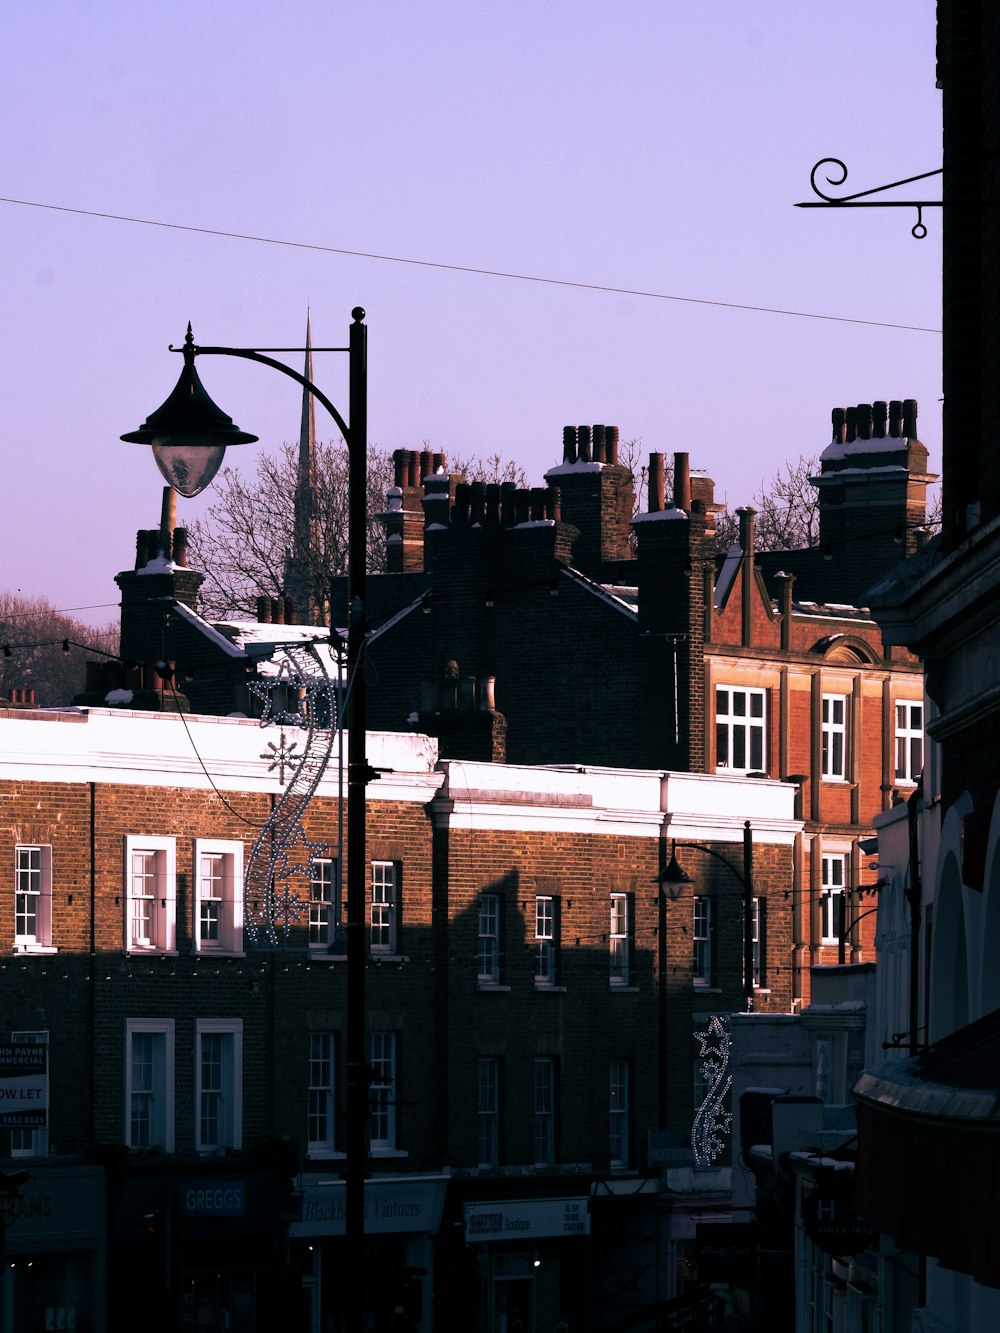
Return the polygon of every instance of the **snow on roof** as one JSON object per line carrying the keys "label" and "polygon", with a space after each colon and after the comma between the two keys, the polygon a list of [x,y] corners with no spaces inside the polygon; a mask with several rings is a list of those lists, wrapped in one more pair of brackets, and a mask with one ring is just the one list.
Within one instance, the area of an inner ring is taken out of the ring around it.
{"label": "snow on roof", "polygon": [[577,461],[572,463],[563,462],[547,470],[545,474],[546,479],[553,476],[590,472],[601,472],[606,465],[600,462],[586,461]]}
{"label": "snow on roof", "polygon": [[821,461],[832,461],[851,456],[882,453],[905,452],[909,443],[906,437],[885,437],[862,439],[858,438],[850,442],[832,441],[821,454]]}
{"label": "snow on roof", "polygon": [[167,573],[173,573],[185,567],[180,566],[170,559],[166,559],[162,555],[158,555],[147,561],[145,565],[135,571],[137,574],[144,575]]}
{"label": "snow on roof", "polygon": [[640,522],[673,521],[680,520],[689,521],[689,514],[684,510],[673,506],[663,510],[642,512],[634,516],[632,520],[633,524]]}

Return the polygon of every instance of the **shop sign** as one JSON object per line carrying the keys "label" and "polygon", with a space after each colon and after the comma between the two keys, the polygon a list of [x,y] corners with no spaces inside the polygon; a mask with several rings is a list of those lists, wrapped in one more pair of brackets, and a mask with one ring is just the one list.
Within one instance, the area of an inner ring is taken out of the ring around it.
{"label": "shop sign", "polygon": [[[437,1234],[443,1209],[446,1182],[438,1179],[421,1181],[365,1181],[365,1233],[427,1232]],[[306,1186],[303,1193],[301,1221],[293,1222],[288,1230],[291,1236],[343,1236],[346,1232],[346,1196],[344,1183],[338,1180]]]}
{"label": "shop sign", "polygon": [[747,1288],[755,1287],[757,1278],[757,1228],[754,1222],[699,1223],[696,1232],[696,1256],[698,1281],[707,1284],[724,1283]]}
{"label": "shop sign", "polygon": [[178,1191],[179,1209],[181,1216],[192,1217],[244,1217],[246,1206],[246,1188],[244,1181],[232,1180],[213,1183],[204,1181],[183,1183]]}
{"label": "shop sign", "polygon": [[16,1043],[0,1043],[0,1128],[44,1128],[47,1123],[48,1080],[47,1075],[47,1047],[42,1044]]}
{"label": "shop sign", "polygon": [[553,1237],[581,1236],[590,1234],[590,1217],[587,1198],[575,1199],[547,1199],[491,1202],[466,1205],[464,1209],[466,1240],[470,1242],[505,1241]]}
{"label": "shop sign", "polygon": [[870,1248],[877,1243],[877,1234],[859,1215],[854,1205],[850,1187],[820,1184],[801,1200],[801,1216],[805,1231],[815,1246],[825,1253],[836,1256],[851,1256]]}

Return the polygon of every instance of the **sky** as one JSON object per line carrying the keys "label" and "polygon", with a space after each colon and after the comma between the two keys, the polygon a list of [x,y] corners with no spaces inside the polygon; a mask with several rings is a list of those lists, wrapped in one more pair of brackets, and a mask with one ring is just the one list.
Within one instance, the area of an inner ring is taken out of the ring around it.
{"label": "sky", "polygon": [[[369,329],[369,440],[374,445],[516,459],[534,486],[560,457],[563,425],[607,423],[648,451],[686,451],[734,508],[790,461],[819,454],[829,440],[831,407],[912,396],[934,470],[940,465],[940,335],[940,275],[940,210],[925,210],[926,239],[912,238],[913,209],[797,209],[820,158],[839,157],[850,173],[841,191],[869,189],[940,166],[940,93],[935,89],[933,0],[534,0],[375,0],[349,5],[340,0],[174,0],[170,5],[101,0],[37,0],[0,9],[0,300],[5,362],[0,403],[6,500],[0,534],[0,589],[40,597],[95,626],[117,618],[116,571],[133,567],[136,529],[158,526],[163,485],[147,448],[119,442],[168,396],[181,367],[167,345],[181,343],[189,319],[197,342],[248,347],[302,346],[309,307],[315,345],[344,346],[353,306],[365,307]],[[215,402],[262,441],[226,458],[252,474],[256,450],[297,438],[301,393],[292,380],[252,363],[204,357],[198,371]],[[316,356],[315,382],[347,414],[347,357]],[[934,179],[892,191],[888,198],[938,198]],[[177,505],[181,525],[203,515],[211,493]],[[319,408],[318,435],[337,437]]]}

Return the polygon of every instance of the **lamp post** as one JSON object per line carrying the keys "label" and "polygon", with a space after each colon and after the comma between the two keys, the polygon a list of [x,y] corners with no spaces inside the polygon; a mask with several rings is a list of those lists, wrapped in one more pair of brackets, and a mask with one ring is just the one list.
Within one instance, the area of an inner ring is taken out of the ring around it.
{"label": "lamp post", "polygon": [[196,356],[223,355],[251,360],[272,367],[296,381],[328,410],[346,441],[349,462],[348,641],[347,647],[348,695],[347,889],[346,1138],[345,1199],[347,1326],[350,1333],[361,1333],[364,1323],[364,1195],[368,1091],[365,1052],[365,909],[367,876],[365,831],[366,787],[371,776],[366,753],[366,697],[363,655],[366,631],[367,337],[364,309],[353,309],[348,347],[311,349],[349,353],[349,424],[314,382],[264,353],[302,351],[302,347],[257,349],[195,345],[190,324],[182,349],[184,364],[175,390],[138,430],[122,436],[123,441],[150,445],[164,478],[184,496],[195,496],[209,484],[223,462],[226,445],[254,442],[258,437],[240,431],[208,396],[194,366]]}
{"label": "lamp post", "polygon": [[667,1025],[668,1013],[667,908],[668,902],[676,901],[684,885],[693,881],[678,863],[676,857],[676,844],[674,844],[670,862],[657,876],[658,890],[658,968],[659,980],[658,1003],[658,1051],[657,1056],[659,1129],[664,1130],[668,1127],[668,1100]]}
{"label": "lamp post", "polygon": [[[741,873],[729,859],[705,844],[686,842],[685,847],[705,852],[726,866],[742,885],[744,909],[743,957],[744,986],[747,1012],[753,1012],[754,989],[753,974],[753,849],[751,824],[749,818],[744,822],[743,839],[743,868]],[[676,845],[674,841],[671,860],[659,877],[661,885],[691,883],[691,878],[677,860]]]}

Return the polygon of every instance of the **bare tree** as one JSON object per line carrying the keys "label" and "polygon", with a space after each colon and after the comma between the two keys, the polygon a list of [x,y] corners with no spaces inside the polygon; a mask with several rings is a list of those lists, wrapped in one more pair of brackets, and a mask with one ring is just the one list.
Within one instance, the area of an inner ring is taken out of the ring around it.
{"label": "bare tree", "polygon": [[43,597],[29,598],[8,592],[0,592],[0,692],[9,699],[12,689],[33,690],[35,703],[41,707],[68,706],[85,685],[84,662],[97,656],[116,657],[119,649],[119,626],[114,623],[95,629],[56,609]]}
{"label": "bare tree", "polygon": [[527,475],[522,466],[513,460],[506,460],[498,452],[481,459],[471,456],[464,458],[456,458],[449,461],[449,470],[454,474],[462,474],[469,482],[482,482],[489,484],[512,482],[520,488],[525,488],[529,485]]}
{"label": "bare tree", "polygon": [[[218,498],[188,531],[192,563],[207,575],[201,594],[203,611],[208,617],[255,616],[257,596],[279,597],[293,595],[290,578],[295,528],[295,499],[298,476],[298,447],[285,442],[276,455],[264,453],[259,456],[256,477],[246,477],[236,468],[224,467],[216,483]],[[313,523],[305,569],[295,569],[296,577],[307,585],[312,605],[325,609],[328,602],[330,576],[346,572],[348,544],[349,459],[344,444],[318,443],[312,497]],[[385,568],[385,531],[373,516],[384,508],[387,489],[392,481],[392,459],[387,452],[371,445],[368,452],[367,514],[367,568],[374,573]]]}
{"label": "bare tree", "polygon": [[[817,473],[819,466],[818,459],[802,457],[795,463],[788,463],[767,483],[763,482],[750,503],[756,511],[755,530],[755,546],[759,552],[803,549],[819,544],[819,495],[809,478]],[[739,519],[737,514],[726,511],[716,515],[716,548],[723,553],[739,541]]]}

